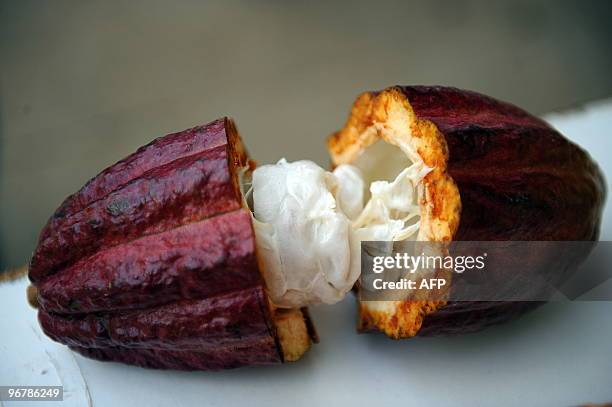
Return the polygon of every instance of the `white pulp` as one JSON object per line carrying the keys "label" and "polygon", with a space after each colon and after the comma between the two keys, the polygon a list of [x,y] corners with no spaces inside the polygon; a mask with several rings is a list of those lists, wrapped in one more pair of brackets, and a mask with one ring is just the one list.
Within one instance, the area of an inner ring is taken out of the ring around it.
{"label": "white pulp", "polygon": [[277,164],[258,167],[253,173],[252,184],[254,223],[258,252],[263,265],[263,273],[272,303],[282,307],[299,307],[321,303],[331,304],[340,301],[353,286],[360,274],[360,243],[367,240],[394,241],[415,238],[419,227],[418,217],[420,212],[417,200],[417,186],[430,169],[420,162],[413,163],[399,173],[393,181],[375,181],[369,186],[370,198],[364,207],[365,183],[359,168],[351,165],[340,165],[332,172],[326,171],[311,161],[298,161],[290,163],[282,158]]}

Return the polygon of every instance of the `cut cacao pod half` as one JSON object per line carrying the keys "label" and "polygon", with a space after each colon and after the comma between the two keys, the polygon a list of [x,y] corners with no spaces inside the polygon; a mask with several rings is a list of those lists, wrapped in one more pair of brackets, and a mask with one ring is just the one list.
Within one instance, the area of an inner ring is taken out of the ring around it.
{"label": "cut cacao pod half", "polygon": [[[158,139],[99,174],[61,204],[42,231],[28,271],[37,293],[29,289],[30,302],[39,305],[39,320],[46,335],[86,356],[155,368],[208,370],[298,360],[317,339],[306,306],[341,301],[350,290],[359,291],[361,241],[487,241],[596,240],[605,193],[603,176],[587,154],[541,120],[512,105],[475,93],[449,87],[394,87],[358,96],[345,126],[327,140],[334,170],[328,172],[309,160],[256,166],[249,158],[231,119],[224,119]],[[395,339],[423,335],[466,333],[508,320],[536,307],[540,302],[451,301],[425,298],[404,300],[395,301],[359,301],[359,332],[380,331]]]}
{"label": "cut cacao pod half", "polygon": [[44,227],[29,267],[29,277],[37,288],[40,324],[48,336],[87,356],[148,367],[182,369],[215,369],[298,360],[316,337],[306,309],[279,309],[269,301],[261,275],[250,212],[242,196],[239,175],[251,171],[253,166],[232,121],[224,118],[205,125],[159,138],[96,176],[79,191],[66,199]]}
{"label": "cut cacao pod half", "polygon": [[[583,150],[569,141],[545,122],[514,106],[477,93],[448,87],[396,86],[377,92],[365,92],[357,98],[345,126],[329,138],[328,145],[333,165],[353,164],[362,168],[364,174],[373,173],[377,179],[394,179],[398,170],[392,164],[407,158],[412,163],[422,163],[432,170],[422,178],[416,189],[420,211],[420,225],[417,239],[427,241],[597,241],[605,193],[605,181],[597,166]],[[542,302],[474,301],[360,301],[358,331],[382,331],[394,339],[420,335],[455,334],[477,331],[489,325],[507,321],[537,307]],[[562,275],[564,267],[557,266],[550,274]],[[511,276],[505,274],[505,280],[512,281]],[[509,273],[507,268],[496,272]]]}

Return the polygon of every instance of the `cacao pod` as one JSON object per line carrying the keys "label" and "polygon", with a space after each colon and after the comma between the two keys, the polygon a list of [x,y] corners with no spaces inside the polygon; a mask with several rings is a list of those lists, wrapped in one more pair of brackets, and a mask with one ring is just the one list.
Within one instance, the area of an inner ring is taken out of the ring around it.
{"label": "cacao pod", "polygon": [[314,335],[306,310],[294,309],[278,310],[269,302],[260,273],[250,212],[243,201],[238,172],[252,170],[245,149],[232,121],[226,118],[158,139],[102,172],[62,203],[42,231],[30,264],[29,277],[38,290],[39,322],[47,335],[86,356],[104,360],[114,360],[146,367],[207,370],[297,360],[308,348]]}
{"label": "cacao pod", "polygon": [[[478,93],[448,87],[396,86],[377,92],[365,92],[356,99],[346,125],[328,139],[328,147],[334,165],[354,163],[379,140],[395,146],[408,146],[432,171],[423,179],[420,197],[422,239],[433,241],[546,241],[550,240],[591,241],[597,240],[605,194],[605,184],[603,176],[588,154],[565,138],[548,124],[517,107]],[[359,331],[381,331],[394,338],[472,332],[492,324],[506,321],[537,307],[541,302],[516,302],[376,301],[362,301],[359,305]]]}
{"label": "cacao pod", "polygon": [[[85,356],[154,368],[205,370],[298,360],[317,338],[306,308],[278,308],[269,299],[265,279],[265,261],[258,257],[253,215],[241,185],[254,169],[232,121],[227,118],[157,139],[99,174],[61,204],[43,229],[29,267],[29,277],[35,287],[28,295],[39,308],[39,321],[46,335]],[[346,125],[327,141],[333,165],[352,164],[364,167],[371,180],[395,165],[397,151],[403,157],[398,161],[419,161],[430,169],[418,184],[419,240],[436,242],[518,240],[596,240],[605,193],[603,176],[587,154],[541,120],[512,105],[475,93],[449,87],[392,87],[379,92],[366,92],[356,100]],[[541,302],[505,301],[360,301],[358,331],[381,331],[393,338],[470,332],[511,319],[538,306]],[[378,145],[391,146],[395,151],[376,150]]]}

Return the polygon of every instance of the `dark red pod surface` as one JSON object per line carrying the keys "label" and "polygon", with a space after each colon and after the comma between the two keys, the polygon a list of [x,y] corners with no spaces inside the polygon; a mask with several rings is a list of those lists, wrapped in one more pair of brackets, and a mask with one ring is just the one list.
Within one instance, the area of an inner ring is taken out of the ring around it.
{"label": "dark red pod surface", "polygon": [[[367,92],[357,98],[345,127],[330,137],[328,144],[334,165],[351,163],[374,142],[381,139],[388,143],[409,145],[431,171],[423,180],[424,191],[421,204],[421,228],[429,241],[597,241],[605,193],[605,184],[602,174],[586,152],[568,140],[544,121],[515,106],[478,93],[454,88],[433,86],[396,86],[377,92]],[[383,311],[364,302],[360,304],[360,331],[380,330],[395,338],[418,335],[454,334],[474,331],[495,323],[506,321],[538,306],[540,302],[483,302],[405,301],[389,307],[392,311]],[[589,251],[585,250],[552,270],[540,266],[548,261],[544,253],[530,253],[529,258],[515,259],[516,267],[527,270],[538,270],[538,276],[553,284],[567,277],[568,266],[577,264]],[[499,281],[511,285],[514,280],[510,274],[515,268],[507,266],[492,272]],[[490,258],[507,257],[504,252]]]}
{"label": "dark red pod surface", "polygon": [[252,344],[217,348],[213,351],[208,350],[200,351],[172,351],[151,348],[143,349],[135,349],[115,347],[111,348],[88,348],[72,346],[70,348],[84,356],[103,361],[114,361],[154,369],[195,370],[220,370],[252,365],[267,365],[281,362],[277,359],[271,359],[268,352],[253,352],[253,348],[266,348],[270,351],[275,350],[275,344],[266,343],[262,344]]}
{"label": "dark red pod surface", "polygon": [[34,281],[56,272],[59,268],[68,266],[77,260],[94,253],[99,249],[117,245],[144,235],[155,234],[182,225],[197,221],[221,213],[240,209],[240,194],[230,174],[229,158],[226,146],[220,146],[169,163],[152,169],[76,212],[62,214],[62,220],[53,222],[53,232],[43,230],[41,239],[31,261],[30,278]]}
{"label": "dark red pod surface", "polygon": [[218,119],[208,124],[160,137],[147,145],[140,148],[134,153],[103,171],[87,183],[76,193],[70,196],[61,204],[51,222],[62,219],[62,215],[80,210],[91,203],[107,195],[112,191],[152,169],[164,165],[181,158],[191,156],[216,147],[228,145],[228,133],[225,129],[234,126],[225,119]]}
{"label": "dark red pod surface", "polygon": [[46,335],[86,356],[156,368],[193,369],[217,369],[297,360],[310,347],[309,320],[300,310],[278,310],[269,302],[260,272],[250,211],[244,203],[239,184],[239,173],[251,171],[245,150],[231,119],[221,119],[209,124],[159,138],[101,173],[63,203],[43,229],[30,265],[30,278],[38,289],[39,321]]}
{"label": "dark red pod surface", "polygon": [[47,311],[62,313],[76,313],[148,307],[182,299],[200,298],[219,293],[255,286],[261,283],[254,251],[255,243],[251,227],[251,216],[247,210],[238,210],[156,234],[147,236],[100,251],[45,279],[39,286],[39,301]]}
{"label": "dark red pod surface", "polygon": [[461,219],[454,240],[518,240],[531,241],[554,240],[595,240],[597,236],[604,196],[605,184],[602,174],[586,152],[568,140],[545,122],[517,107],[477,93],[453,88],[412,86],[399,88],[405,95],[418,118],[434,123],[444,137],[448,148],[448,172],[459,188],[462,206]]}
{"label": "dark red pod surface", "polygon": [[[274,338],[271,333],[273,326],[269,324],[270,318],[264,291],[260,286],[209,297],[201,300],[184,300],[153,308],[123,312],[89,314],[74,316],[51,314],[44,310],[39,313],[39,320],[46,334],[71,346],[88,347],[103,347],[148,348],[187,351],[210,350],[220,347],[226,347],[249,343],[257,347],[265,338],[269,345],[274,345]],[[270,358],[281,359],[278,350],[271,346]]]}
{"label": "dark red pod surface", "polygon": [[[538,241],[555,240],[597,240],[605,194],[605,184],[602,174],[586,152],[568,140],[545,122],[514,106],[477,93],[449,87],[401,87],[418,118],[432,121],[444,136],[448,147],[448,172],[458,186],[461,197],[462,209],[460,221],[454,240],[477,241],[500,240]],[[541,302],[464,302],[450,303],[425,319],[420,335],[465,333],[481,329],[489,325],[507,321],[539,306]],[[561,278],[562,268],[558,268],[557,275]]]}

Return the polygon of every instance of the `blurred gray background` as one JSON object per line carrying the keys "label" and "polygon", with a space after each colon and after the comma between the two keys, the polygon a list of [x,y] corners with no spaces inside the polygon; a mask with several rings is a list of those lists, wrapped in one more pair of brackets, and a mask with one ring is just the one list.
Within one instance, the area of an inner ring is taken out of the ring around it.
{"label": "blurred gray background", "polygon": [[260,162],[272,162],[283,156],[289,159],[307,158],[326,165],[325,136],[341,126],[357,93],[394,84],[445,84],[481,91],[520,105],[538,114],[565,108],[612,95],[612,1],[540,1],[352,2],[230,1],[208,2],[174,1],[0,1],[0,269],[21,265],[27,261],[43,223],[65,196],[73,192],[96,173],[156,137],[229,115],[235,118],[252,156]]}

